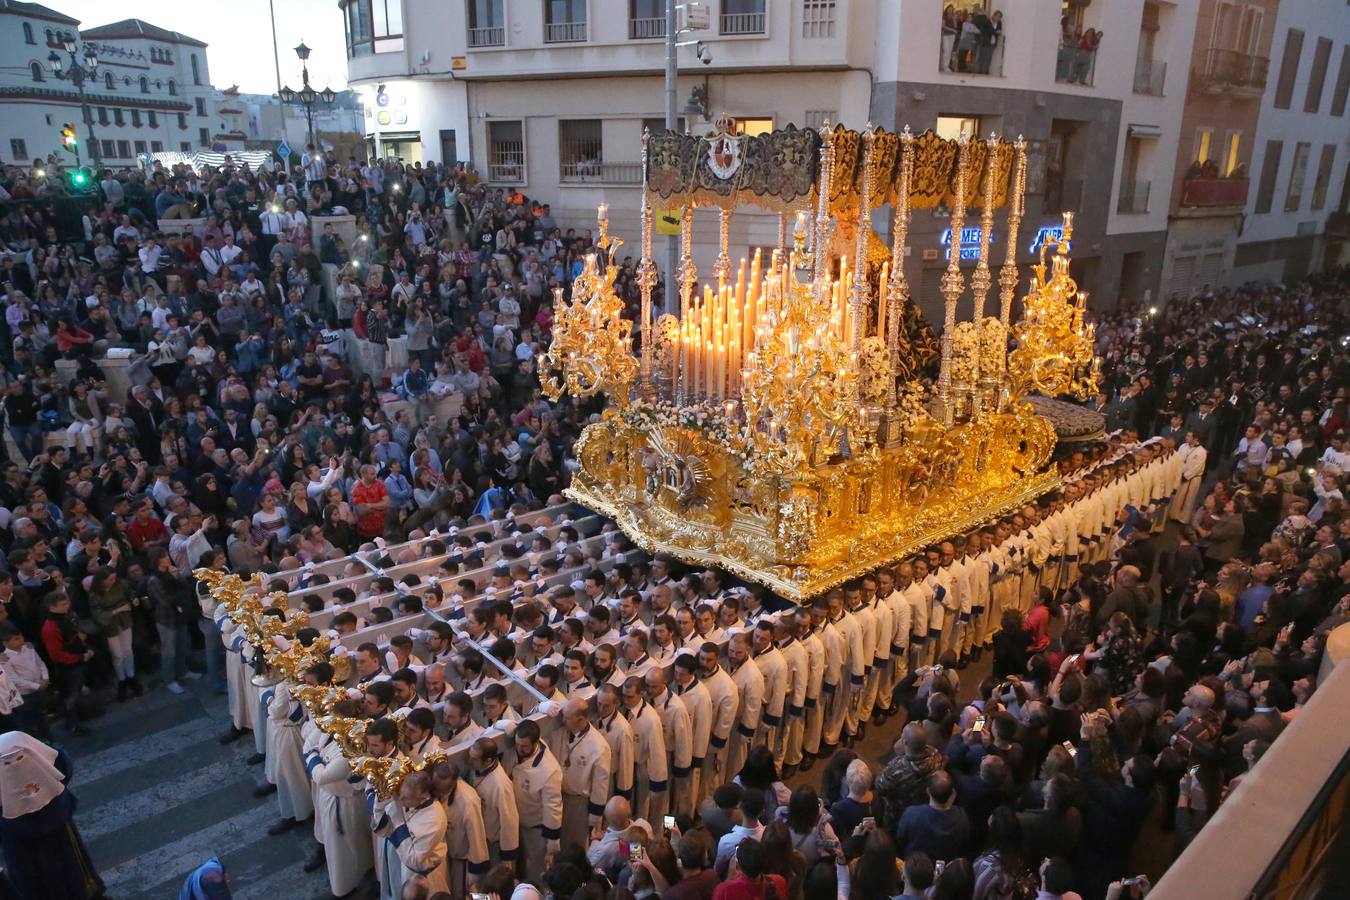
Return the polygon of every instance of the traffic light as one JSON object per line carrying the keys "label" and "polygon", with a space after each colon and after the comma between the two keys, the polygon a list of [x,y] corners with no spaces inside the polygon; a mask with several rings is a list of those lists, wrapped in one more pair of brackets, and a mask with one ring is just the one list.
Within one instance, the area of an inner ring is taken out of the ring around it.
{"label": "traffic light", "polygon": [[64,123],[61,131],[63,147],[69,151],[74,152],[78,146],[78,137],[73,123]]}
{"label": "traffic light", "polygon": [[67,177],[71,193],[82,193],[94,190],[96,186],[92,171],[87,167],[79,167],[68,171]]}

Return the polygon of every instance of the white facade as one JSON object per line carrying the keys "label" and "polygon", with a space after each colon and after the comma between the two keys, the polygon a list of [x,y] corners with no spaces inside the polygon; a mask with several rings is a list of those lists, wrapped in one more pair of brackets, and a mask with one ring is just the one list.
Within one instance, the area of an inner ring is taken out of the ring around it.
{"label": "white facade", "polygon": [[71,61],[61,42],[65,36],[79,34],[77,57],[82,59],[85,46],[94,47],[100,60],[96,78],[85,82],[85,96],[103,164],[112,168],[133,166],[146,151],[196,149],[210,144],[211,92],[205,43],[133,19],[80,32],[78,20],[33,3],[0,3],[0,51],[12,63],[0,69],[0,159],[24,162],[56,152],[66,166],[74,166],[75,158],[61,148],[61,126],[68,121],[76,126],[82,163],[92,165],[95,148],[90,146],[90,124],[83,120],[78,94],[73,82],[56,78],[48,67],[48,54],[56,52],[68,70]]}
{"label": "white facade", "polygon": [[1350,113],[1346,112],[1350,71],[1350,5],[1329,0],[1284,0],[1279,6],[1272,49],[1270,77],[1262,101],[1252,164],[1252,187],[1248,194],[1245,225],[1239,242],[1233,280],[1288,280],[1320,268],[1327,259],[1326,225],[1330,212],[1345,212],[1345,186],[1350,155]]}
{"label": "white facade", "polygon": [[[983,3],[987,11],[1004,10],[1004,46],[987,74],[943,71],[940,0],[709,0],[710,29],[686,37],[703,40],[711,59],[704,65],[691,46],[679,49],[678,107],[683,128],[697,132],[724,111],[754,127],[819,126],[826,120],[859,129],[870,120],[889,129],[912,125],[918,132],[968,114],[981,136],[1024,134],[1034,142],[1043,183],[1046,146],[1061,147],[1066,185],[1036,207],[1037,226],[1054,224],[1061,208],[1087,209],[1081,218],[1085,276],[1120,286],[1122,259],[1130,257],[1138,270],[1124,282],[1157,285],[1195,18],[1193,3],[1159,2],[1165,32],[1142,47],[1145,0],[1114,0],[1073,7],[1074,25],[1105,34],[1095,55],[1072,78],[1060,47],[1061,0]],[[663,123],[664,5],[660,0],[579,0],[539,4],[484,0],[348,0],[343,6],[349,41],[348,82],[363,95],[367,139],[372,152],[413,161],[471,160],[490,183],[515,186],[551,205],[559,224],[584,227],[593,219],[595,203],[606,200],[615,232],[636,238],[641,130]],[[777,219],[747,213],[733,218],[732,242],[744,248],[775,242]],[[1144,56],[1169,70],[1175,83],[1136,93],[1138,59]],[[695,90],[701,93],[706,115],[692,111]],[[1121,180],[1135,188],[1125,203],[1120,196]],[[1157,187],[1142,201],[1140,184]],[[1073,142],[1051,128],[1071,128]]]}

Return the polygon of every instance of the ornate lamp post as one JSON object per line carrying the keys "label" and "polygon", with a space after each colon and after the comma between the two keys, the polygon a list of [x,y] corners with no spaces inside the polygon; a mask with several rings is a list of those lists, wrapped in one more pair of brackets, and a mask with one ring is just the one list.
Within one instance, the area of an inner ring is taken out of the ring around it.
{"label": "ornate lamp post", "polygon": [[282,103],[291,103],[298,102],[304,107],[307,121],[307,142],[310,146],[315,144],[313,121],[313,107],[318,99],[330,106],[336,99],[336,92],[327,87],[321,91],[316,91],[310,83],[307,64],[311,49],[302,42],[294,49],[302,64],[302,88],[297,91],[285,85],[278,91],[278,96]]}
{"label": "ornate lamp post", "polygon": [[84,88],[86,80],[93,82],[98,76],[97,68],[99,63],[96,52],[92,44],[85,44],[82,54],[77,55],[79,44],[73,35],[65,37],[63,48],[69,58],[68,68],[60,53],[52,51],[46,59],[53,78],[73,82],[79,96],[83,119],[88,130],[90,150],[96,167],[102,168],[100,147],[94,132],[93,121],[85,96]]}

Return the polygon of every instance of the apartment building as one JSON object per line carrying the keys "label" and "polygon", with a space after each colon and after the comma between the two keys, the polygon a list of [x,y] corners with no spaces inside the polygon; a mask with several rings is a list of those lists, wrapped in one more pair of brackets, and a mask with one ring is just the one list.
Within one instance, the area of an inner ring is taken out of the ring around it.
{"label": "apartment building", "polygon": [[[0,69],[0,157],[7,162],[27,162],[58,152],[71,167],[75,158],[61,148],[61,129],[64,122],[76,125],[83,163],[92,164],[96,152],[104,165],[114,168],[133,166],[145,153],[163,150],[189,150],[211,144],[211,89],[207,67],[206,42],[133,18],[81,31],[78,19],[36,3],[0,0],[0,51],[11,63]],[[80,96],[73,81],[57,77],[53,56],[68,74],[71,47],[80,61],[91,48],[98,63],[95,75],[83,84],[89,120],[83,118]],[[90,147],[91,125],[98,146]]]}
{"label": "apartment building", "polygon": [[1270,54],[1280,3],[1276,0],[1200,0],[1194,42],[1189,62],[1190,78],[1181,124],[1175,177],[1170,187],[1170,226],[1162,279],[1163,299],[1189,296],[1206,288],[1228,283],[1232,273],[1251,183],[1251,162],[1256,142],[1262,103],[1269,79]]}
{"label": "apartment building", "polygon": [[1330,0],[1283,0],[1275,17],[1270,79],[1262,98],[1252,157],[1253,185],[1245,201],[1246,220],[1237,244],[1231,280],[1235,283],[1253,279],[1290,280],[1331,264],[1347,261],[1347,214],[1350,210],[1350,120],[1347,116],[1347,96],[1350,91],[1350,5]]}
{"label": "apartment building", "polygon": [[[1001,44],[981,57],[942,37],[943,2],[929,0],[708,0],[709,29],[687,36],[704,42],[702,58],[692,46],[678,50],[680,127],[697,132],[726,112],[747,132],[840,121],[848,127],[931,128],[946,136],[1023,135],[1030,143],[1029,199],[1017,255],[1029,263],[1066,208],[1077,210],[1075,274],[1100,305],[1157,291],[1166,244],[1167,189],[1172,183],[1195,16],[1191,3],[1132,0],[1098,2],[963,0],[957,6],[1001,21]],[[601,199],[609,203],[613,230],[632,241],[637,237],[641,129],[663,125],[666,0],[551,0],[539,4],[500,0],[343,0],[351,86],[364,96],[367,144],[372,153],[412,161],[470,159],[491,183],[514,186],[551,203],[559,222],[584,228]],[[931,318],[942,308],[936,282],[947,260],[941,211],[913,224],[909,264],[917,300]],[[748,212],[733,217],[731,242],[744,250],[776,243],[777,218]],[[695,234],[715,237],[714,216],[696,217]],[[990,239],[1000,257],[1008,235],[996,232]],[[716,249],[709,243],[700,248],[710,261]]]}

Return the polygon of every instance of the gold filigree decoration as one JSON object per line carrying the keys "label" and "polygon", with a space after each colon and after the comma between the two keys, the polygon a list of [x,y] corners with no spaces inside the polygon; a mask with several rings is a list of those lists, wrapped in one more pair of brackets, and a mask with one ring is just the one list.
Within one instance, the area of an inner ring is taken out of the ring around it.
{"label": "gold filigree decoration", "polygon": [[631,353],[631,322],[621,317],[625,305],[613,288],[619,268],[610,264],[603,275],[598,270],[597,255],[593,253],[586,255],[583,271],[574,281],[571,303],[564,301],[561,288],[555,290],[553,338],[548,351],[540,360],[540,377],[543,394],[556,402],[565,390],[575,396],[588,398],[602,391],[621,407],[628,402],[630,387],[639,372],[639,362]]}

